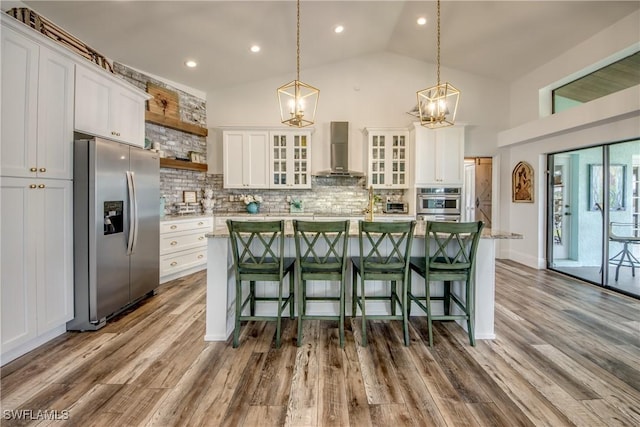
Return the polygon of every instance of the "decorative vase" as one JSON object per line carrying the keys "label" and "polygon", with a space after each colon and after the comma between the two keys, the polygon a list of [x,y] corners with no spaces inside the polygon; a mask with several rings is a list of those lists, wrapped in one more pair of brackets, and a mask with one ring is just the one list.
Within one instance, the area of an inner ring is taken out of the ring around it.
{"label": "decorative vase", "polygon": [[259,204],[258,204],[255,202],[250,202],[247,206],[246,208],[248,213],[253,214],[255,214],[259,212]]}

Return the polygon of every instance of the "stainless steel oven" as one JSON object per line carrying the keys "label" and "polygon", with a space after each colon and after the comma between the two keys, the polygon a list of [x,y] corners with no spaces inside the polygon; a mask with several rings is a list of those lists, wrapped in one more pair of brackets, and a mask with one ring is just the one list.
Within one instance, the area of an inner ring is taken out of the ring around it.
{"label": "stainless steel oven", "polygon": [[449,221],[461,216],[462,191],[460,187],[431,187],[429,188],[421,188],[417,189],[417,208],[416,212],[418,215],[431,216],[447,216]]}

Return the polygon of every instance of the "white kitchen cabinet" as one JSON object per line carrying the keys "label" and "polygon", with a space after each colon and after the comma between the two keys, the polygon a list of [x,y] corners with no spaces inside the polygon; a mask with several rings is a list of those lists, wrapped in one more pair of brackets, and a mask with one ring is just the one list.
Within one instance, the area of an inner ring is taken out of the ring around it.
{"label": "white kitchen cabinet", "polygon": [[145,126],[144,112],[145,108],[145,102],[149,96],[121,79],[110,75],[96,66],[89,64],[85,65],[77,64],[76,69],[75,92],[75,129],[80,132],[92,135],[104,137],[144,148]]}
{"label": "white kitchen cabinet", "polygon": [[[8,28],[2,28],[2,111],[1,162],[2,176],[73,179],[72,161],[74,92],[74,63],[67,57],[58,53],[33,39],[33,35],[28,36]],[[25,31],[31,31],[25,27]]]}
{"label": "white kitchen cabinet", "polygon": [[205,235],[213,230],[213,217],[192,218],[162,221],[160,228],[160,282],[163,283],[203,269],[206,265],[207,255],[207,244]]}
{"label": "white kitchen cabinet", "polygon": [[379,129],[367,128],[367,168],[368,184],[375,188],[386,189],[394,188],[403,189],[409,187],[408,152],[409,154],[409,131],[401,129]]}
{"label": "white kitchen cabinet", "polygon": [[307,131],[275,131],[270,133],[270,178],[269,187],[274,189],[278,188],[295,189],[305,188],[307,189],[311,188],[311,164],[310,157],[311,149],[310,145],[311,139],[311,132]]}
{"label": "white kitchen cabinet", "polygon": [[465,141],[464,126],[457,126],[435,129],[429,129],[415,124],[415,183],[417,187],[449,185],[462,186],[464,179],[464,147]]}
{"label": "white kitchen cabinet", "polygon": [[2,351],[4,360],[5,354],[57,328],[64,327],[65,323],[73,318],[72,181],[64,180],[4,177],[1,186],[1,289]]}
{"label": "white kitchen cabinet", "polygon": [[223,135],[223,188],[263,189],[269,187],[269,132],[261,130],[256,131],[244,130],[224,130]]}

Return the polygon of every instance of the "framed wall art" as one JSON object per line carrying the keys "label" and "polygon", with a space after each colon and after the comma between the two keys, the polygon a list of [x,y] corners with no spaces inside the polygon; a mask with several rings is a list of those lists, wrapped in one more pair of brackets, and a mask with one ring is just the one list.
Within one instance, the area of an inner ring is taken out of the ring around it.
{"label": "framed wall art", "polygon": [[[626,165],[618,164],[612,164],[609,168],[609,211],[623,211],[626,207],[625,199],[626,171]],[[602,205],[604,198],[603,187],[603,164],[589,164],[589,180],[588,184],[589,190],[588,210],[592,211],[599,210],[598,204]]]}
{"label": "framed wall art", "polygon": [[532,166],[526,162],[522,161],[514,167],[512,174],[512,201],[516,203],[534,203],[534,189],[533,185],[534,181],[534,172]]}

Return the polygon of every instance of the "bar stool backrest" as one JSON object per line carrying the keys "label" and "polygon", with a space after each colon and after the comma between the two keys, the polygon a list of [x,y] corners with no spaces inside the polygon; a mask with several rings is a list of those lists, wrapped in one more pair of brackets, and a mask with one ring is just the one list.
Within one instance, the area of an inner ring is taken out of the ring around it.
{"label": "bar stool backrest", "polygon": [[229,230],[235,267],[238,274],[272,274],[283,277],[283,264],[284,242],[283,236],[284,226],[284,221],[243,221],[227,220],[227,226]]}
{"label": "bar stool backrest", "polygon": [[394,273],[400,271],[408,271],[415,221],[381,222],[377,222],[359,221],[359,228],[360,258],[362,262],[363,271],[366,277],[367,272],[375,271],[381,273]]}
{"label": "bar stool backrest", "polygon": [[458,223],[454,222],[438,222],[428,221],[426,225],[425,240],[425,253],[427,257],[428,264],[428,270],[440,270],[464,272],[470,270],[473,266],[479,240],[484,225],[483,221]]}
{"label": "bar stool backrest", "polygon": [[347,252],[347,246],[349,226],[349,220],[321,222],[315,221],[302,221],[294,220],[293,225],[295,236],[296,252],[298,261],[302,271],[330,272],[344,272],[346,268]]}

